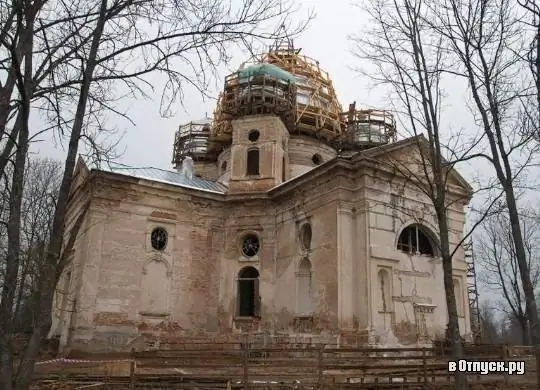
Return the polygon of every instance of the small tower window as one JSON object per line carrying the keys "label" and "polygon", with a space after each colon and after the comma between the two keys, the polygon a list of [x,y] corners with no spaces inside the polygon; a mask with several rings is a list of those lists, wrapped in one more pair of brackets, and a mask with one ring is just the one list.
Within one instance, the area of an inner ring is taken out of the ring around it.
{"label": "small tower window", "polygon": [[252,149],[247,152],[247,170],[246,174],[249,176],[259,175],[260,174],[259,165],[259,150],[257,149]]}
{"label": "small tower window", "polygon": [[310,250],[311,247],[312,233],[311,225],[308,223],[306,223],[301,227],[300,232],[300,239],[303,249],[308,250]]}
{"label": "small tower window", "polygon": [[312,161],[314,165],[319,165],[323,162],[322,158],[320,154],[317,153],[312,156]]}
{"label": "small tower window", "polygon": [[226,172],[227,168],[227,163],[228,162],[224,161],[223,162],[221,165],[221,173],[224,174]]}
{"label": "small tower window", "polygon": [[162,251],[166,248],[168,240],[168,235],[166,230],[160,227],[158,227],[153,230],[151,234],[151,245],[153,249],[158,251]]}
{"label": "small tower window", "polygon": [[255,142],[259,139],[260,135],[260,132],[257,130],[251,130],[248,134],[248,138],[250,142]]}

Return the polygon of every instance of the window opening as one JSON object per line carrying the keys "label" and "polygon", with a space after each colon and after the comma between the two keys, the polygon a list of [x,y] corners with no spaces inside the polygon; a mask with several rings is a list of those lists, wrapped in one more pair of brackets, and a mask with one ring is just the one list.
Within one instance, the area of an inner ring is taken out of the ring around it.
{"label": "window opening", "polygon": [[252,130],[248,133],[248,137],[249,141],[254,142],[255,142],[259,139],[260,135],[260,132],[257,130]]}
{"label": "window opening", "polygon": [[247,174],[248,176],[252,176],[259,175],[260,172],[259,167],[259,150],[257,149],[252,149],[247,152]]}
{"label": "window opening", "polygon": [[168,235],[166,230],[162,228],[158,227],[153,230],[151,234],[151,245],[154,250],[162,251],[166,248],[168,241]]}
{"label": "window opening", "polygon": [[303,249],[307,250],[311,249],[312,231],[311,225],[308,223],[306,223],[302,225],[300,232],[300,239]]}
{"label": "window opening", "polygon": [[260,298],[259,293],[259,272],[253,267],[245,267],[238,273],[238,309],[237,314],[241,317],[259,317]]}
{"label": "window opening", "polygon": [[406,252],[410,254],[418,254],[434,256],[435,251],[432,242],[428,236],[424,232],[420,225],[412,225],[405,228],[400,235],[398,242],[397,248],[402,251]]}
{"label": "window opening", "polygon": [[254,234],[249,234],[244,237],[244,238],[242,242],[242,254],[247,257],[253,257],[258,254],[260,247],[260,242],[258,237]]}

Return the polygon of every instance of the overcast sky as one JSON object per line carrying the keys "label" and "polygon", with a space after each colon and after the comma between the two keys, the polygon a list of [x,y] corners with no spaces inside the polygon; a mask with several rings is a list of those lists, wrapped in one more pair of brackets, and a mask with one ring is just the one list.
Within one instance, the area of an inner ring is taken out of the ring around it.
{"label": "overcast sky", "polygon": [[[366,82],[349,70],[354,60],[349,50],[351,45],[346,36],[355,32],[366,18],[359,8],[351,6],[350,0],[302,0],[301,17],[310,8],[316,12],[317,16],[300,38],[295,41],[295,46],[302,48],[304,54],[320,61],[321,68],[329,72],[341,104],[345,107],[355,99],[360,104],[385,108],[384,105],[372,98]],[[112,117],[109,125],[114,124],[124,136],[120,148],[124,152],[119,162],[135,166],[152,166],[165,169],[171,169],[172,146],[175,130],[179,124],[203,118],[207,114],[211,117],[216,101],[204,101],[197,92],[189,91],[185,99],[184,108],[178,106],[172,118],[161,118],[159,111],[160,92],[157,87],[153,101],[143,100],[129,102],[128,116],[135,122],[135,126],[124,120]],[[50,135],[39,137],[42,141],[34,145],[33,150],[41,155],[57,158],[64,158],[64,149]],[[220,87],[223,83],[223,77],[237,69],[240,64],[249,58],[247,54],[240,53],[230,62],[228,70],[224,69],[221,75],[222,79],[217,82]],[[155,86],[163,85],[164,79],[155,79]]]}

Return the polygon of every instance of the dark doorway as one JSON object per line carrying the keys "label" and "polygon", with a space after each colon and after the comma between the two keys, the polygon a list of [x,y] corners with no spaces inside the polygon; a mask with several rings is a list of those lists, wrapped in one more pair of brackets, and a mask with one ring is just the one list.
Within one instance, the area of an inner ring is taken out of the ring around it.
{"label": "dark doorway", "polygon": [[259,272],[254,267],[248,266],[241,269],[238,275],[238,311],[237,315],[241,317],[259,317]]}

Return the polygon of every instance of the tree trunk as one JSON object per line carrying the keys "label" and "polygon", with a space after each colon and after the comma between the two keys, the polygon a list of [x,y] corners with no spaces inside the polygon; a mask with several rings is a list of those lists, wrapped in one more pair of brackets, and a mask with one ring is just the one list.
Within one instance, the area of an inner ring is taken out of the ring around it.
{"label": "tree trunk", "polygon": [[[15,292],[17,288],[20,256],[21,212],[23,193],[25,168],[28,150],[30,105],[32,82],[33,21],[34,15],[29,6],[25,14],[19,15],[26,20],[18,20],[21,31],[21,39],[24,43],[23,57],[19,56],[13,47],[11,53],[13,64],[12,71],[15,75],[17,87],[20,97],[21,126],[19,132],[18,142],[12,179],[12,185],[9,203],[9,216],[7,230],[8,236],[7,261],[1,296],[0,311],[0,330],[2,334],[0,338],[0,382],[2,390],[11,390],[13,386],[13,348],[12,341],[14,334],[14,306]],[[24,68],[24,74],[20,72]]]}
{"label": "tree trunk", "polygon": [[[534,293],[534,287],[532,283],[527,260],[527,255],[523,241],[523,237],[520,222],[519,213],[512,183],[509,181],[505,187],[505,192],[511,226],[512,235],[514,240],[517,261],[519,269],[525,300],[526,311],[529,327],[529,332],[532,344],[535,349],[537,383],[540,390],[540,330],[538,327],[538,316],[535,296]],[[503,160],[508,171],[509,164],[504,155]]]}
{"label": "tree trunk", "polygon": [[44,273],[40,278],[41,283],[37,308],[38,318],[28,347],[21,362],[17,376],[17,390],[25,390],[29,388],[34,371],[34,364],[38,356],[41,343],[48,333],[52,320],[51,315],[54,293],[63,262],[62,257],[62,248],[65,232],[65,221],[69,195],[78,151],[78,146],[83,127],[89,93],[101,38],[106,20],[107,0],[101,0],[100,13],[93,35],[92,42],[83,76],[79,98],[72,128],[62,181],[59,193],[54,216],[51,237],[44,267]]}
{"label": "tree trunk", "polygon": [[[438,224],[440,232],[440,242],[443,272],[445,294],[448,318],[447,331],[447,337],[451,347],[452,358],[458,361],[463,355],[463,347],[459,329],[459,325],[457,307],[454,288],[453,277],[453,259],[450,254],[449,239],[449,233],[447,217],[447,212],[445,207],[438,207],[437,212]],[[455,379],[456,389],[467,389],[468,384],[466,374],[459,372],[455,372]]]}

